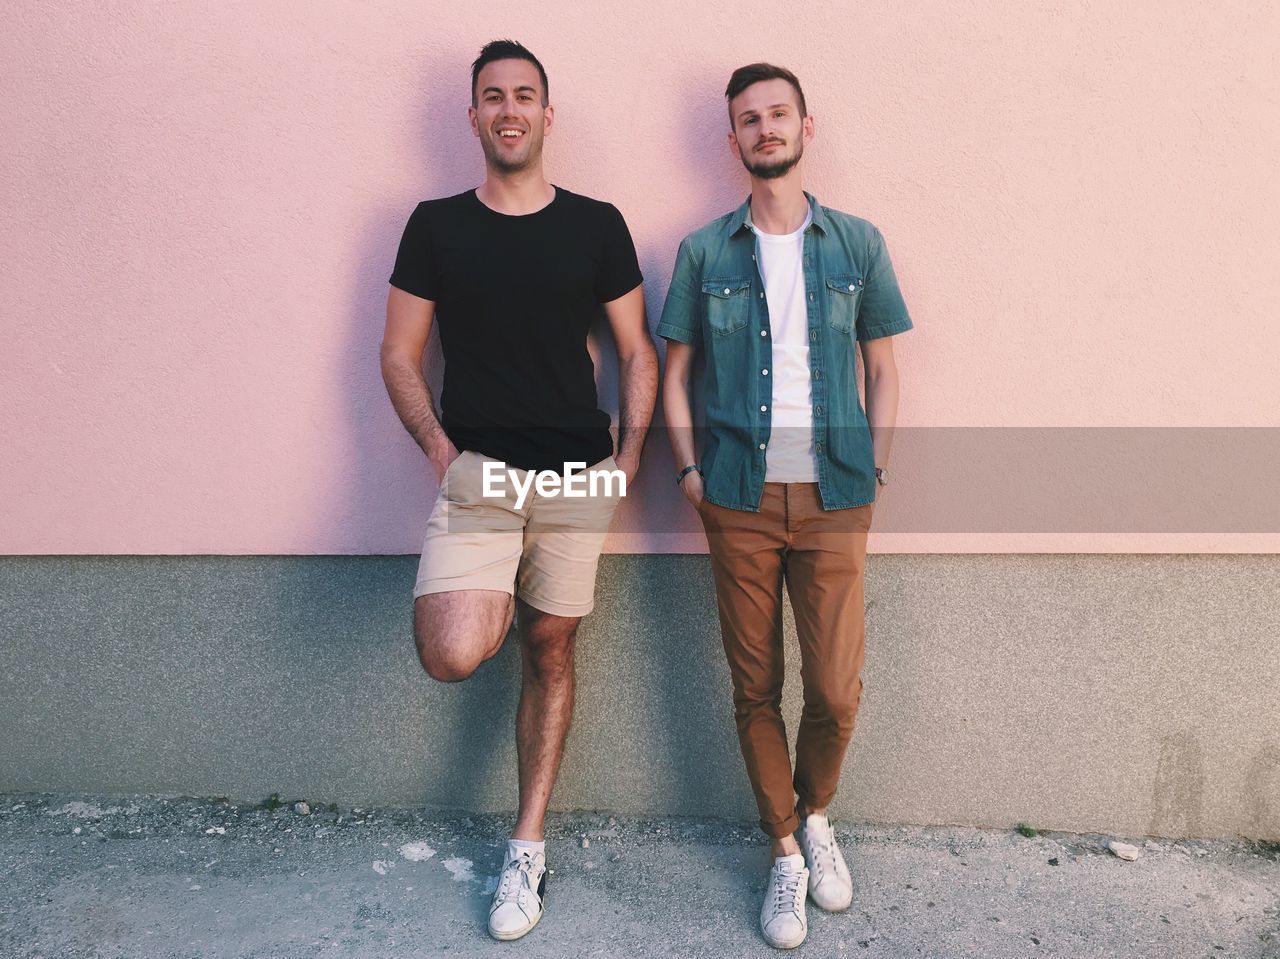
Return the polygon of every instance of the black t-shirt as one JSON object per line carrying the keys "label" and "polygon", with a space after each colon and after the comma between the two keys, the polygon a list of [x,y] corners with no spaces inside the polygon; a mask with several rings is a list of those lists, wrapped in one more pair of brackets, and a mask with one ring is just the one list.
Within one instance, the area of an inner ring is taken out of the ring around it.
{"label": "black t-shirt", "polygon": [[523,469],[561,470],[567,460],[594,464],[613,453],[609,415],[599,409],[592,361],[585,340],[601,305],[634,289],[642,280],[632,239],[622,216],[614,206],[557,188],[551,204],[530,215],[504,215],[484,206],[474,191],[418,204],[405,227],[390,284],[435,303],[445,361],[441,422],[455,448],[479,452]]}

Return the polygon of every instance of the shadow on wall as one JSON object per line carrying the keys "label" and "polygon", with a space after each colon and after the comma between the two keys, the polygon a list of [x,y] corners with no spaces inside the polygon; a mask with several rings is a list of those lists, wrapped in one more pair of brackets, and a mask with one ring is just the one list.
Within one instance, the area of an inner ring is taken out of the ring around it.
{"label": "shadow on wall", "polygon": [[[404,149],[414,155],[422,176],[414,196],[389,197],[384,209],[374,212],[363,230],[356,286],[351,294],[347,346],[339,373],[348,411],[344,434],[347,440],[350,481],[344,499],[329,515],[345,518],[347,528],[365,531],[358,543],[357,552],[379,552],[388,542],[405,544],[405,550],[416,550],[438,484],[428,461],[402,427],[387,396],[380,372],[379,353],[384,324],[388,282],[404,225],[419,200],[460,192],[478,181],[480,159],[467,126],[470,61],[461,55],[440,69],[418,71],[423,77],[446,76],[445,84],[424,85],[417,111],[417,126],[405,130]],[[433,328],[426,361],[432,393],[440,396],[442,363],[438,330]]]}
{"label": "shadow on wall", "polygon": [[[648,323],[664,368],[666,345],[656,334],[680,239],[709,221],[739,206],[748,188],[744,171],[724,145],[729,122],[721,93],[727,78],[707,72],[684,74],[679,85],[684,92],[676,122],[677,135],[663,141],[674,149],[673,165],[696,172],[697,192],[695,198],[667,197],[651,213],[662,221],[641,223],[635,210],[623,209],[636,242],[637,254],[643,275]],[[666,516],[662,528],[670,533],[670,516],[684,516],[684,530],[700,535],[702,525],[670,479],[676,469],[664,430],[665,422],[659,397],[642,469],[627,499],[620,505],[613,530],[642,534],[639,547],[633,543],[627,548],[650,552],[664,537],[645,542],[645,516]],[[593,329],[590,345],[597,372],[598,394],[602,408],[610,412],[616,425],[618,414],[618,370],[611,335],[603,316]],[[579,119],[591,142],[614,120],[609,115]],[[693,379],[695,422],[701,424],[701,373],[696,368]],[[647,238],[655,234],[662,237],[657,243]]]}
{"label": "shadow on wall", "polygon": [[1263,836],[1275,831],[1280,820],[1280,756],[1280,747],[1267,746],[1260,750],[1251,763],[1247,779],[1248,795],[1253,797],[1253,813],[1249,827],[1250,835]]}
{"label": "shadow on wall", "polygon": [[1192,733],[1179,733],[1160,736],[1156,777],[1152,792],[1154,813],[1147,830],[1149,834],[1167,836],[1200,834],[1203,826],[1203,807],[1205,783],[1205,768],[1202,746]]}
{"label": "shadow on wall", "polygon": [[[598,807],[616,805],[613,795],[621,791],[642,809],[681,809],[685,815],[744,817],[754,813],[749,784],[741,764],[732,717],[731,685],[720,642],[709,560],[705,555],[679,555],[658,566],[638,556],[614,556],[602,563],[596,598],[602,614],[585,621],[579,643],[578,723],[569,741],[560,795],[572,794],[578,802]],[[625,739],[618,736],[619,727],[628,730]]]}
{"label": "shadow on wall", "polygon": [[[714,74],[709,72],[687,73],[681,80],[687,95],[681,105],[683,129],[682,143],[685,149],[685,166],[698,172],[699,195],[695,215],[686,223],[683,215],[677,224],[682,236],[700,227],[709,221],[735,209],[745,200],[750,191],[749,180],[737,153],[728,146],[727,139],[730,129],[728,110],[723,94],[729,78],[727,71]],[[662,286],[664,293],[670,277],[665,277]]]}
{"label": "shadow on wall", "polygon": [[[344,427],[350,476],[343,502],[337,503],[329,516],[344,518],[346,527],[364,531],[356,550],[372,554],[391,542],[416,550],[438,487],[431,464],[402,427],[385,391],[379,362],[389,278],[404,225],[419,200],[455,194],[477,184],[482,174],[482,157],[467,124],[466,110],[470,103],[470,64],[474,54],[459,50],[445,63],[424,64],[417,72],[424,80],[414,114],[417,122],[404,130],[403,149],[412,156],[421,175],[412,196],[388,196],[385,207],[372,212],[361,237],[356,284],[351,292],[346,349],[336,385],[346,396],[347,420]],[[412,637],[414,563],[408,563],[402,591],[386,601],[397,603],[393,618],[405,655],[394,657],[411,675],[387,680],[419,685],[423,712],[414,712],[421,725],[422,746],[433,758],[421,764],[422,770],[451,770],[461,794],[483,792],[511,749],[510,726],[495,717],[514,715],[518,653],[508,647],[469,682],[435,690],[418,665]],[[425,364],[433,396],[440,397],[443,364],[438,327],[432,330]]]}

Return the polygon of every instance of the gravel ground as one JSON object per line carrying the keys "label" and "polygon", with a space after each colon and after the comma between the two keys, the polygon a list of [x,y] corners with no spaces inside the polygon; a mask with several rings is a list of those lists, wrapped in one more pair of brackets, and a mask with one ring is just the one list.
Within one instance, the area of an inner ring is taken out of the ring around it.
{"label": "gravel ground", "polygon": [[[593,814],[555,815],[548,825],[549,887],[545,919],[523,941],[504,945],[487,939],[483,922],[512,818],[402,809],[294,808],[298,796],[249,806],[217,800],[0,795],[0,959],[152,957],[254,957],[260,959],[444,956],[624,956],[741,957],[777,955],[760,938],[756,923],[768,867],[768,848],[752,824],[714,820],[642,819]],[[836,823],[857,887],[853,908],[836,916],[809,906],[810,934],[797,955],[876,957],[1116,957],[1280,959],[1280,844],[1230,840],[1171,840],[999,830]],[[1137,861],[1123,862],[1106,848],[1114,838],[1140,847]]]}

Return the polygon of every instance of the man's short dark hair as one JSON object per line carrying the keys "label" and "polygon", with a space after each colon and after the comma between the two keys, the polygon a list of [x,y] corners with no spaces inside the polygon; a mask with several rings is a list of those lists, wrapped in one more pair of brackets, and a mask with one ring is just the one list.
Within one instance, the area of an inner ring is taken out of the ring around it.
{"label": "man's short dark hair", "polygon": [[[762,62],[747,65],[736,69],[731,76],[725,93],[726,101],[731,104],[732,100],[750,86],[758,82],[774,79],[784,80],[792,86],[796,94],[801,118],[807,116],[806,101],[798,79],[795,74],[786,68]],[[734,124],[734,118],[730,107],[731,128]]]}
{"label": "man's short dark hair", "polygon": [[519,42],[507,39],[490,41],[482,49],[472,65],[472,80],[473,106],[478,105],[478,92],[476,88],[479,74],[484,66],[492,62],[509,59],[519,59],[532,63],[537,69],[543,86],[542,97],[542,105],[547,107],[549,100],[549,84],[544,67],[534,54]]}

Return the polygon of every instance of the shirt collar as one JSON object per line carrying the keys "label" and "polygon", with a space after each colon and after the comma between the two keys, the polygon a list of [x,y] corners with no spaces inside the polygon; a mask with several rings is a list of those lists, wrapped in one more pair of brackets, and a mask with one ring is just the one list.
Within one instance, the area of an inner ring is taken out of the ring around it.
{"label": "shirt collar", "polygon": [[[741,230],[752,226],[750,215],[750,196],[736,209],[730,219],[727,229],[729,237],[736,236]],[[806,191],[805,195],[810,205],[811,225],[823,234],[827,233],[826,217],[823,209],[814,196]]]}

